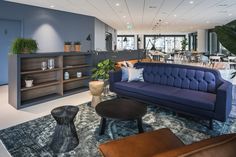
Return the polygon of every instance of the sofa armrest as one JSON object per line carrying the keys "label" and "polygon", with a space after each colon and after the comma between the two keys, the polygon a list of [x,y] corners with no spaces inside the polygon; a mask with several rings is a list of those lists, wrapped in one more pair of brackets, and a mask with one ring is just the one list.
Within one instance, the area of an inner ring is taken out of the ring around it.
{"label": "sofa armrest", "polygon": [[118,71],[111,71],[109,74],[109,81],[110,87],[109,85],[110,91],[112,91],[113,93],[114,89],[113,91],[114,87],[114,83],[117,82],[121,81],[122,73],[122,71],[120,70]]}
{"label": "sofa armrest", "polygon": [[227,118],[230,113],[232,106],[232,83],[228,82],[229,81],[224,81],[224,83],[218,87],[216,95],[215,113],[215,118],[218,120],[222,121],[226,121]]}
{"label": "sofa armrest", "polygon": [[236,136],[236,134],[227,134],[223,135],[220,136],[216,137],[215,137],[208,139],[203,140],[198,142],[178,148],[174,149],[161,153],[157,154],[151,157],[180,157],[185,156],[185,154],[201,149],[203,149],[209,146],[217,144],[223,142],[232,138]]}

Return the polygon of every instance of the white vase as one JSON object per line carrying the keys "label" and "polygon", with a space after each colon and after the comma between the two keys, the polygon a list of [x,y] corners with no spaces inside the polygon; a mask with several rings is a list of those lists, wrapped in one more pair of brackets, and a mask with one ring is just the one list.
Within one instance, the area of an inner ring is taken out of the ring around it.
{"label": "white vase", "polygon": [[33,86],[33,80],[25,80],[25,84],[27,85],[24,85],[28,88]]}

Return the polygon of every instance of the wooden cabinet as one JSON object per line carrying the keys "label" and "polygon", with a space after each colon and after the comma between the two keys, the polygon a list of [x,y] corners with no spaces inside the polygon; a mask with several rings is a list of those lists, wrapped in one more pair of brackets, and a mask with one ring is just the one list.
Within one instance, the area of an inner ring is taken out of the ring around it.
{"label": "wooden cabinet", "polygon": [[[45,102],[51,100],[83,91],[88,90],[88,83],[90,79],[92,63],[92,53],[86,53],[81,52],[77,53],[75,52],[67,53],[61,53],[47,53],[25,54],[9,55],[9,103],[13,106],[18,109]],[[54,59],[54,69],[41,70],[41,62],[48,62],[49,59]],[[25,87],[25,77],[29,76],[33,78],[33,87]],[[64,73],[67,72],[70,74],[70,78],[64,81]],[[82,72],[82,77],[77,77],[77,72]]]}

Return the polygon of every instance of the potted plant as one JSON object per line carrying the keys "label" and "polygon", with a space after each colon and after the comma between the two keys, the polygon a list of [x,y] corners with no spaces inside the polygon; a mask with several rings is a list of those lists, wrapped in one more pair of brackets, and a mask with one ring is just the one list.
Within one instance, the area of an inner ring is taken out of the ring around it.
{"label": "potted plant", "polygon": [[34,40],[30,38],[16,38],[13,42],[11,48],[12,53],[14,54],[29,53],[33,53],[37,51],[38,49],[38,45],[36,41],[37,40]]}
{"label": "potted plant", "polygon": [[80,52],[81,50],[81,42],[80,41],[76,41],[75,43],[74,41],[74,48],[75,52]]}
{"label": "potted plant", "polygon": [[[225,25],[221,26],[217,26],[214,28],[214,32],[216,32],[217,36],[218,39],[223,46],[231,53],[236,54],[236,20],[230,22]],[[234,72],[233,71],[231,79],[232,78],[234,78],[236,76],[236,72]]]}
{"label": "potted plant", "polygon": [[25,76],[27,77],[24,77],[25,83],[25,87],[27,87],[28,88],[33,86],[33,77],[29,76]]}
{"label": "potted plant", "polygon": [[109,72],[113,70],[115,70],[115,63],[109,59],[108,59],[100,61],[97,65],[96,68],[92,69],[92,79],[102,81],[104,82],[104,89],[103,94],[106,96],[107,95],[109,90],[108,87]]}
{"label": "potted plant", "polygon": [[92,69],[92,79],[97,80],[108,80],[109,78],[109,72],[115,69],[115,65],[114,62],[109,59],[105,59],[105,60],[100,61],[94,69]]}
{"label": "potted plant", "polygon": [[182,47],[182,51],[186,50],[186,46],[188,45],[187,38],[184,38],[181,42]]}
{"label": "potted plant", "polygon": [[66,42],[64,42],[64,52],[71,52],[71,47],[72,43],[68,41]]}

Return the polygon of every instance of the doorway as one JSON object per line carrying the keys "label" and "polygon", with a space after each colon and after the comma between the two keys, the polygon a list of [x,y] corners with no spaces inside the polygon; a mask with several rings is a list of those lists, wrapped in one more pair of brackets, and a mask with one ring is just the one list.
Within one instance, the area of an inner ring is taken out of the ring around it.
{"label": "doorway", "polygon": [[112,34],[107,32],[106,33],[106,38],[105,36],[106,44],[106,50],[108,51],[112,51]]}
{"label": "doorway", "polygon": [[0,19],[0,85],[3,85],[8,84],[8,54],[11,50],[11,44],[14,39],[21,36],[21,21],[15,20]]}

